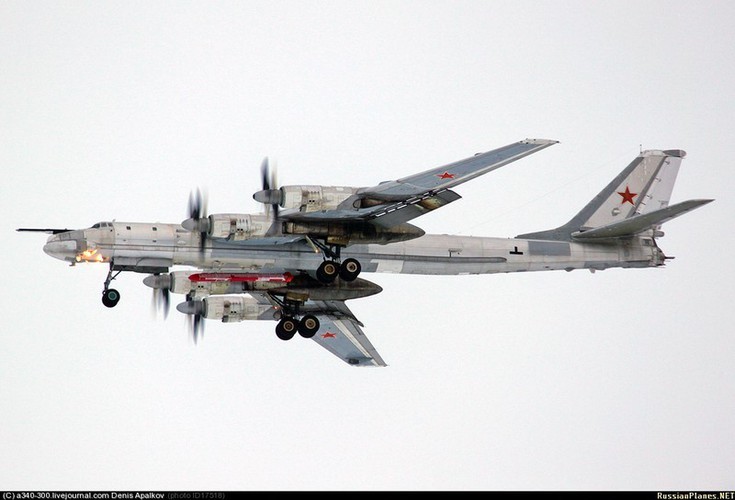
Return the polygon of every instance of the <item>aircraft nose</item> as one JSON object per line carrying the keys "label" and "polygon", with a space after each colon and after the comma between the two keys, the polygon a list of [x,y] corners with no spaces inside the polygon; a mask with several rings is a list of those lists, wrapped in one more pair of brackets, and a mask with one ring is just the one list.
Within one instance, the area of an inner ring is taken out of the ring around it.
{"label": "aircraft nose", "polygon": [[51,239],[43,246],[43,251],[50,256],[61,260],[74,261],[77,254],[77,243],[73,240],[69,240],[61,241],[57,239]]}

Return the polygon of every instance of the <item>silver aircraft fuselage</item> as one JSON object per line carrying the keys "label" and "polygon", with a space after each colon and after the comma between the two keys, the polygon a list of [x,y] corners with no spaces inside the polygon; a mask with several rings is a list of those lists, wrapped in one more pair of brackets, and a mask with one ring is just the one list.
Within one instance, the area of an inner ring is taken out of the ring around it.
{"label": "silver aircraft fuselage", "polygon": [[[533,271],[585,269],[600,270],[612,267],[653,267],[663,265],[665,257],[649,235],[598,243],[514,238],[501,238],[428,234],[412,240],[385,244],[351,245],[342,251],[343,258],[354,258],[361,262],[363,272],[438,275],[488,274]],[[51,256],[74,264],[78,262],[113,262],[118,269],[142,272],[166,272],[171,266],[194,266],[198,268],[260,272],[315,269],[324,257],[305,242],[263,245],[246,241],[231,242],[215,239],[207,239],[204,252],[200,253],[199,234],[185,229],[179,224],[107,222],[88,229],[53,235],[48,238],[44,251]]]}
{"label": "silver aircraft fuselage", "polygon": [[[263,188],[253,198],[267,206],[263,214],[220,213],[207,216],[200,191],[190,197],[188,218],[180,224],[163,223],[101,222],[88,229],[18,228],[22,231],[50,233],[44,252],[69,263],[98,262],[110,264],[102,295],[102,304],[110,309],[118,303],[121,294],[109,285],[123,270],[147,274],[142,282],[153,290],[154,304],[167,315],[170,293],[187,296],[175,309],[187,315],[195,343],[204,319],[229,323],[250,320],[278,321],[274,331],[280,340],[290,340],[296,334],[311,339],[352,366],[387,366],[344,301],[381,293],[381,286],[359,277],[365,272],[425,275],[459,275],[585,269],[662,267],[668,259],[655,243],[663,234],[661,225],[714,200],[696,199],[670,204],[671,193],[685,152],[677,149],[643,151],[564,225],[510,238],[427,234],[409,221],[461,198],[452,188],[556,142],[536,139],[522,141],[457,162],[370,187],[296,185],[276,188],[264,161]],[[171,270],[179,265],[190,269]]]}

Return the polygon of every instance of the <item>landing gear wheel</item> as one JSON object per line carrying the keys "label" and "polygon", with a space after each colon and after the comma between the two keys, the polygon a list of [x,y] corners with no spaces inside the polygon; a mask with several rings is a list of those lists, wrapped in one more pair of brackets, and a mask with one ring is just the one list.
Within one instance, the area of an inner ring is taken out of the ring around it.
{"label": "landing gear wheel", "polygon": [[329,284],[333,282],[336,278],[339,273],[340,269],[339,265],[335,262],[330,260],[326,260],[319,266],[316,272],[316,276],[319,281],[324,284]]}
{"label": "landing gear wheel", "polygon": [[111,308],[116,306],[120,299],[120,295],[118,291],[114,289],[108,289],[103,292],[102,301],[106,307]]}
{"label": "landing gear wheel", "polygon": [[298,331],[301,336],[305,338],[312,338],[316,334],[320,327],[320,322],[315,316],[311,315],[306,315],[300,320],[298,327]]}
{"label": "landing gear wheel", "polygon": [[347,282],[352,282],[357,278],[361,271],[361,266],[358,260],[352,258],[348,258],[342,263],[340,268],[339,275],[341,279]]}
{"label": "landing gear wheel", "polygon": [[293,318],[289,317],[285,317],[280,320],[276,327],[276,334],[280,340],[290,340],[295,334],[298,328],[298,323]]}

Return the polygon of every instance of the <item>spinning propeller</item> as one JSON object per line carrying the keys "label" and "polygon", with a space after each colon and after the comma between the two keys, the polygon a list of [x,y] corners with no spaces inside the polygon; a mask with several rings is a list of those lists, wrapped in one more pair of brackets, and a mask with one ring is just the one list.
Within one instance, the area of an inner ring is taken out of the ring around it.
{"label": "spinning propeller", "polygon": [[200,233],[199,250],[200,256],[203,256],[208,232],[210,228],[210,222],[207,216],[206,199],[206,195],[202,195],[201,191],[197,188],[195,192],[193,190],[190,194],[188,206],[188,212],[189,218],[182,223],[182,226],[189,231],[196,231]]}
{"label": "spinning propeller", "polygon": [[197,343],[199,336],[203,337],[204,327],[204,322],[203,318],[204,310],[204,302],[201,300],[192,299],[187,296],[187,301],[181,303],[176,306],[177,310],[187,315],[188,327],[195,344]]}
{"label": "spinning propeller", "polygon": [[[170,274],[154,274],[146,277],[143,281],[145,285],[153,288],[152,305],[154,312],[162,311],[166,320],[170,306],[170,292],[173,287],[173,281],[174,277]],[[188,329],[195,343],[197,343],[199,337],[203,335],[204,326],[205,302],[199,299],[195,299],[188,294],[186,300],[176,306],[177,310],[187,315]]]}
{"label": "spinning propeller", "polygon": [[275,168],[271,169],[268,157],[265,157],[261,165],[262,190],[255,193],[253,197],[255,200],[266,205],[266,213],[272,213],[274,221],[278,219],[278,215],[279,207],[282,202],[283,194],[281,190],[277,187],[276,172]]}
{"label": "spinning propeller", "polygon": [[156,315],[162,312],[164,320],[167,318],[170,307],[170,287],[171,279],[169,274],[162,275],[156,274],[144,279],[144,283],[148,286],[152,287],[152,302],[151,302],[153,314]]}

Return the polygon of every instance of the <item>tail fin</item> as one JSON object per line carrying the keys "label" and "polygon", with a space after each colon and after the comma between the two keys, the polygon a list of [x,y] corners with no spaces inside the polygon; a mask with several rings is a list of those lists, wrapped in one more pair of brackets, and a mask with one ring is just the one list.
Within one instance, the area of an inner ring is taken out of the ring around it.
{"label": "tail fin", "polygon": [[628,236],[648,230],[658,230],[661,224],[707,203],[713,200],[692,200],[669,207],[669,202],[681,162],[687,153],[681,150],[648,150],[642,152],[568,223],[555,229],[534,233],[519,235],[518,238],[564,240],[621,237]]}

